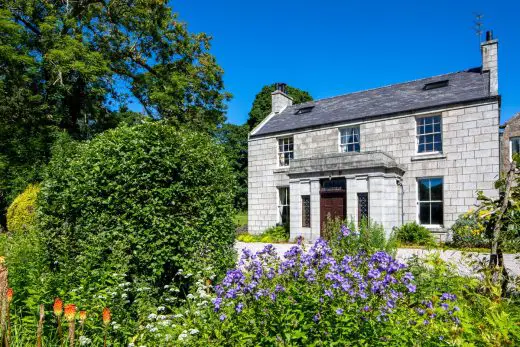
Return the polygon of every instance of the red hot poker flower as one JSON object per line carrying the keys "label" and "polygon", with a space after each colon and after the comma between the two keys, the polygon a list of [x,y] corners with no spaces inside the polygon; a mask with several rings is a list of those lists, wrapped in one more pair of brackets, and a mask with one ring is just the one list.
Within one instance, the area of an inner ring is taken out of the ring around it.
{"label": "red hot poker flower", "polygon": [[104,325],[108,325],[110,323],[111,319],[111,313],[109,308],[107,307],[106,306],[103,310],[102,319],[103,319],[103,323]]}
{"label": "red hot poker flower", "polygon": [[63,311],[63,302],[60,298],[56,297],[54,303],[53,308],[54,314],[58,317],[60,317],[62,315]]}
{"label": "red hot poker flower", "polygon": [[12,301],[13,297],[13,293],[14,293],[12,288],[8,288],[7,292],[6,296],[7,294],[7,299],[9,303]]}
{"label": "red hot poker flower", "polygon": [[87,317],[87,311],[83,310],[82,309],[79,313],[79,319],[83,324]]}
{"label": "red hot poker flower", "polygon": [[76,306],[73,304],[69,304],[65,305],[65,318],[70,322],[75,320],[76,310]]}

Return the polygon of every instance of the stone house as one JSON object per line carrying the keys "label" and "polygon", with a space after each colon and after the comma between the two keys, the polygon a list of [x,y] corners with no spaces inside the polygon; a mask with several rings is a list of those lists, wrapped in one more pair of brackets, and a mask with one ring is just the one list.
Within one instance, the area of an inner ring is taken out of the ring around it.
{"label": "stone house", "polygon": [[280,83],[272,94],[272,113],[250,133],[248,145],[248,231],[257,234],[277,224],[289,224],[291,240],[302,235],[308,242],[317,239],[327,217],[351,217],[358,223],[361,218],[368,217],[382,224],[388,234],[394,227],[414,220],[428,228],[438,236],[442,236],[458,217],[476,204],[477,189],[491,196],[496,194],[494,183],[499,174],[499,137],[500,97],[498,90],[497,42],[489,32],[485,42],[481,43],[482,67],[294,105]]}
{"label": "stone house", "polygon": [[513,154],[520,153],[520,113],[519,112],[501,126],[501,136],[500,140],[501,152],[501,157],[500,161],[501,167],[501,172],[506,172],[509,168],[512,158]]}

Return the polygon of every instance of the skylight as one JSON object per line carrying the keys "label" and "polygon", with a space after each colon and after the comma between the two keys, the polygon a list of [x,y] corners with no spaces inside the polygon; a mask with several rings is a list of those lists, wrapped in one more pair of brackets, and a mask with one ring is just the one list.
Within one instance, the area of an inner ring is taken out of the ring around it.
{"label": "skylight", "polygon": [[308,107],[303,107],[298,109],[295,113],[297,115],[306,113],[310,113],[314,107],[315,106],[306,106]]}
{"label": "skylight", "polygon": [[449,80],[442,80],[440,81],[428,83],[424,85],[423,90],[429,90],[433,89],[442,88],[448,86],[449,82]]}

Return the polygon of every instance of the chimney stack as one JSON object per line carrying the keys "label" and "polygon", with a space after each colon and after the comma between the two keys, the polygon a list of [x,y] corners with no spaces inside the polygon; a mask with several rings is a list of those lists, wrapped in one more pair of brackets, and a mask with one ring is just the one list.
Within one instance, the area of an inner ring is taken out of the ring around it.
{"label": "chimney stack", "polygon": [[272,112],[276,114],[281,112],[287,107],[292,105],[293,99],[286,94],[286,83],[275,83],[276,90],[271,93],[272,99]]}
{"label": "chimney stack", "polygon": [[498,95],[498,40],[493,39],[493,35],[492,31],[486,31],[486,41],[481,43],[482,63],[482,68],[483,72],[489,72],[490,84],[489,86],[491,95]]}

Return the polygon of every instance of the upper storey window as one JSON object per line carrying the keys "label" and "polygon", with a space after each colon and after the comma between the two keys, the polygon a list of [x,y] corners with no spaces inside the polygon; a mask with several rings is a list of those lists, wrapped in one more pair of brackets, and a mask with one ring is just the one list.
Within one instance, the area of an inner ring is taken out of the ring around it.
{"label": "upper storey window", "polygon": [[293,137],[285,137],[287,138],[282,138],[278,139],[279,149],[278,153],[279,161],[279,166],[281,167],[285,167],[289,166],[290,162],[294,157],[293,142]]}
{"label": "upper storey window", "polygon": [[347,127],[349,128],[344,128],[340,130],[340,146],[341,152],[360,152],[360,131],[359,127]]}
{"label": "upper storey window", "polygon": [[441,116],[431,116],[425,117],[417,118],[417,135],[418,153],[442,152],[442,141],[441,120]]}

